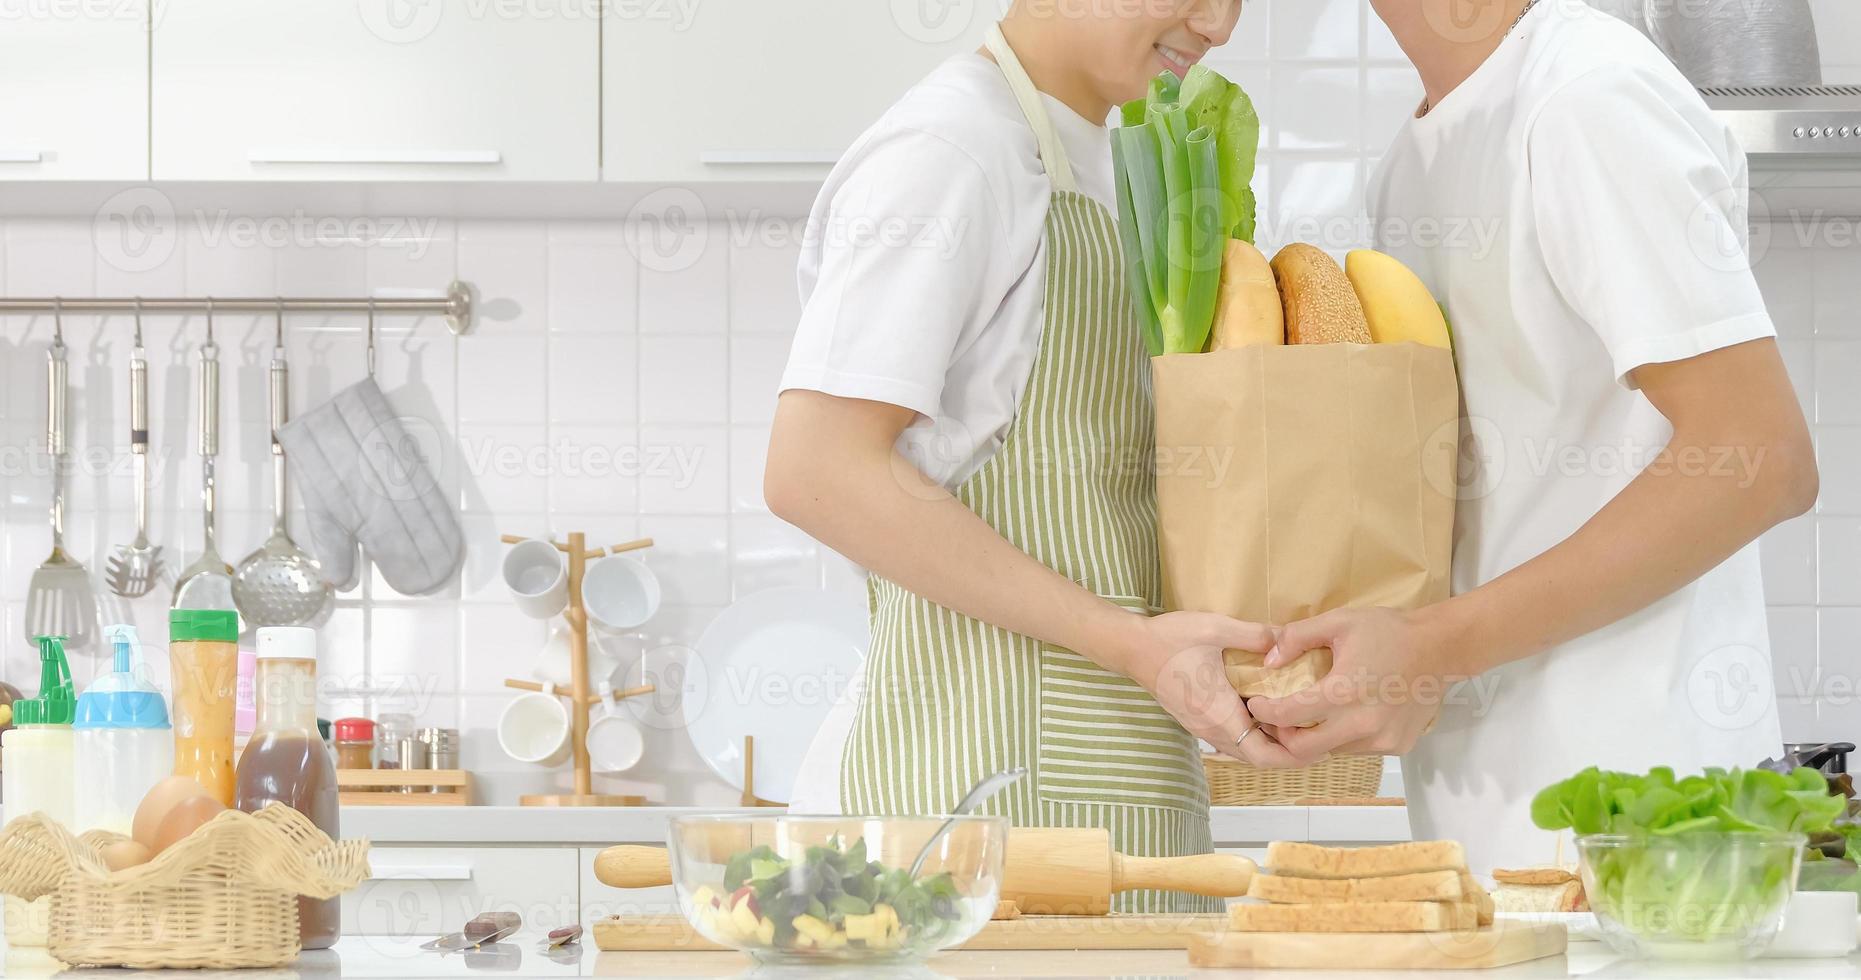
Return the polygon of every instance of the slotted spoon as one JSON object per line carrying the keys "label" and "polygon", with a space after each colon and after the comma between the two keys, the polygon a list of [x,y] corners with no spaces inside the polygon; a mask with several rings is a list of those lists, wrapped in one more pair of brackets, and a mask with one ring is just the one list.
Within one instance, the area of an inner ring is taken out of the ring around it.
{"label": "slotted spoon", "polygon": [[140,312],[138,308],[130,370],[131,450],[135,476],[136,536],[130,544],[117,546],[106,563],[108,584],[113,593],[128,598],[140,597],[150,592],[164,571],[161,547],[150,544],[148,537],[148,462],[149,440],[147,363],[142,338]]}
{"label": "slotted spoon", "polygon": [[200,349],[197,395],[198,450],[202,460],[203,548],[201,556],[182,571],[173,596],[172,607],[179,608],[233,610],[232,569],[218,554],[214,540],[216,516],[214,461],[218,448],[219,387],[217,345],[212,338],[212,314],[209,300],[207,340]]}
{"label": "slotted spoon", "polygon": [[267,541],[241,561],[233,577],[232,593],[239,612],[254,626],[296,626],[314,622],[333,602],[334,590],[322,575],[319,565],[290,538],[287,527],[287,462],[277,434],[288,420],[288,375],[282,331],[282,310],[278,314],[278,334],[270,369],[271,448],[274,480],[272,531]]}
{"label": "slotted spoon", "polygon": [[68,649],[88,649],[96,632],[96,601],[85,567],[65,551],[63,541],[64,509],[64,475],[66,451],[67,363],[61,323],[56,319],[55,338],[48,353],[47,392],[47,451],[51,458],[53,486],[50,516],[53,549],[47,559],[34,571],[28,586],[24,632],[29,641],[38,636],[64,635]]}

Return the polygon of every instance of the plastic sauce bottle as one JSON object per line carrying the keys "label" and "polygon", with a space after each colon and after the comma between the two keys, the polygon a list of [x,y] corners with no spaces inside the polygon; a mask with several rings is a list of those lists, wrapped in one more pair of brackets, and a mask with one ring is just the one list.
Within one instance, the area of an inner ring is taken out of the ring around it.
{"label": "plastic sauce bottle", "polygon": [[[74,758],[72,721],[75,713],[75,696],[61,636],[37,636],[41,669],[39,696],[14,702],[14,728],[0,737],[0,756],[4,756],[4,766],[0,766],[0,791],[9,819],[40,811],[70,829],[73,823],[73,774]],[[45,947],[50,918],[49,895],[29,903],[7,895],[4,904],[5,930],[8,947]]]}
{"label": "plastic sauce bottle", "polygon": [[113,646],[113,671],[96,681],[77,700],[74,733],[77,780],[74,789],[74,833],[100,828],[129,835],[136,808],[151,787],[173,771],[175,745],[163,696],[150,679],[140,656],[134,626],[116,624],[105,631]]}
{"label": "plastic sauce bottle", "polygon": [[232,610],[174,609],[170,611],[170,659],[173,690],[174,774],[192,777],[226,807],[234,806],[234,718],[236,693],[238,617]]}
{"label": "plastic sauce bottle", "polygon": [[[257,726],[238,763],[236,807],[250,813],[276,801],[298,810],[332,838],[338,837],[338,790],[333,757],[318,733],[316,711],[316,640],[314,630],[302,627],[265,627],[258,630]],[[340,900],[298,899],[301,942],[304,949],[328,948],[340,935]]]}

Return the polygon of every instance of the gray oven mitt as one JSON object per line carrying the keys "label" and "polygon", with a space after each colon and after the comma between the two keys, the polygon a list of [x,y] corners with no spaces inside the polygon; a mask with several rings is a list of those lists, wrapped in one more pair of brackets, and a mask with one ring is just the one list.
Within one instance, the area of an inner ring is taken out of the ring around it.
{"label": "gray oven mitt", "polygon": [[291,420],[278,433],[296,487],[303,496],[314,552],[327,579],[339,589],[353,588],[360,576],[356,547],[359,541],[390,587],[403,595],[420,595],[439,590],[457,574],[464,560],[464,540],[456,516],[434,476],[422,447],[406,430],[371,377],[363,379],[316,408]]}

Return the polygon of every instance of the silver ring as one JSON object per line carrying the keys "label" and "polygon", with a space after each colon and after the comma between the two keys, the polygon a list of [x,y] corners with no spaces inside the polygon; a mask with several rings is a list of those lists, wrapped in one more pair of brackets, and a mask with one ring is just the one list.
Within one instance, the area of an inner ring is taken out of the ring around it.
{"label": "silver ring", "polygon": [[1258,726],[1250,726],[1239,736],[1235,740],[1234,745],[1238,748],[1243,744],[1246,738],[1258,731]]}

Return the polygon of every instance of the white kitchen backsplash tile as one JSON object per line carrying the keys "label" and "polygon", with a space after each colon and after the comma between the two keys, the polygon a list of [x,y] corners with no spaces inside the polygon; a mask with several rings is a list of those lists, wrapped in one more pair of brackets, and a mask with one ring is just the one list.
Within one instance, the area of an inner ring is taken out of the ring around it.
{"label": "white kitchen backsplash tile", "polygon": [[1779,698],[1813,699],[1821,690],[1818,656],[1816,609],[1805,606],[1778,606],[1771,609],[1768,621],[1775,689]]}
{"label": "white kitchen backsplash tile", "polygon": [[729,421],[730,407],[726,396],[729,376],[728,337],[650,335],[640,338],[639,345],[641,419],[649,423],[675,423],[679,422],[722,423]]}
{"label": "white kitchen backsplash tile", "polygon": [[1827,515],[1861,515],[1861,426],[1816,426],[1816,438],[1821,477],[1820,513]]}
{"label": "white kitchen backsplash tile", "polygon": [[1829,337],[1816,339],[1816,423],[1828,425],[1861,425],[1861,338],[1850,340]]}
{"label": "white kitchen backsplash tile", "polygon": [[1364,143],[1360,127],[1360,70],[1353,66],[1348,68],[1277,68],[1272,101],[1262,111],[1263,115],[1274,120],[1277,133],[1275,145],[1278,150],[1355,151]]}
{"label": "white kitchen backsplash tile", "polygon": [[639,420],[639,371],[634,368],[640,339],[621,332],[559,334],[552,331],[547,341],[548,418],[552,424],[631,423]]}
{"label": "white kitchen backsplash tile", "polygon": [[1767,601],[1773,605],[1813,605],[1817,600],[1817,520],[1815,515],[1805,515],[1777,525],[1764,537],[1760,550]]}
{"label": "white kitchen backsplash tile", "polygon": [[1830,606],[1861,606],[1861,517],[1841,517],[1823,514],[1818,520],[1817,559],[1818,603]]}
{"label": "white kitchen backsplash tile", "polygon": [[1299,0],[1299,2],[1274,4],[1269,23],[1270,53],[1278,59],[1331,59],[1355,61],[1359,58],[1363,0]]}
{"label": "white kitchen backsplash tile", "polygon": [[728,224],[706,220],[695,199],[689,204],[673,203],[668,214],[652,216],[636,226],[630,237],[639,266],[638,320],[640,333],[685,336],[725,334],[729,323],[729,271]]}

